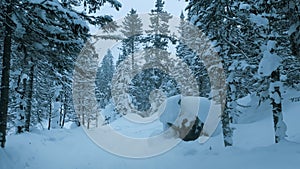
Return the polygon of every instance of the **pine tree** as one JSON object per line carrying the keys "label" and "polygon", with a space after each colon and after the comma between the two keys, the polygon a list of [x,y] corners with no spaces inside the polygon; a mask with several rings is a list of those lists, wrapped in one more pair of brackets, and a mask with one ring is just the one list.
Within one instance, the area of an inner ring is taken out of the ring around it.
{"label": "pine tree", "polygon": [[289,1],[288,15],[287,16],[290,22],[289,35],[291,43],[291,49],[293,53],[293,55],[297,56],[298,60],[300,60],[300,50],[299,52],[300,44],[300,40],[299,42],[300,36],[300,21],[299,23],[300,17],[300,2],[295,0],[291,1]]}
{"label": "pine tree", "polygon": [[200,96],[204,97],[208,97],[210,90],[210,83],[207,71],[203,63],[198,55],[183,42],[189,41],[189,36],[190,38],[189,32],[186,30],[192,29],[194,29],[190,27],[195,27],[195,26],[189,23],[185,19],[183,12],[182,12],[180,17],[181,19],[179,27],[179,39],[180,39],[178,44],[176,47],[176,55],[186,63],[192,71],[195,78],[196,78],[199,88],[199,92]]}
{"label": "pine tree", "polygon": [[[261,1],[257,9],[259,15],[263,17],[267,20],[267,24],[261,28],[261,32],[265,35],[265,39],[262,43],[263,54],[263,58],[261,62],[260,68],[263,68],[263,62],[267,60],[273,61],[272,69],[265,71],[261,71],[263,78],[270,78],[269,86],[268,90],[272,108],[274,125],[275,137],[275,143],[279,142],[285,138],[287,129],[283,119],[282,104],[282,98],[281,94],[283,85],[284,83],[281,77],[283,74],[296,65],[292,60],[295,60],[295,56],[293,56],[293,52],[291,47],[293,42],[287,33],[290,29],[293,23],[291,19],[294,15],[294,11],[296,3],[295,1],[286,1],[274,2],[276,1],[267,2]],[[287,77],[291,75],[290,73],[287,73]]]}
{"label": "pine tree", "polygon": [[[286,4],[287,6],[283,8],[287,17],[287,21],[288,21],[287,27],[290,44],[290,49],[292,53],[293,57],[290,58],[286,70],[288,70],[286,84],[291,87],[299,89],[296,84],[297,84],[299,80],[300,80],[298,75],[300,72],[300,50],[299,52],[300,44],[300,2],[296,0],[291,0],[293,1],[290,1]],[[294,60],[295,58],[297,61],[296,63]]]}
{"label": "pine tree", "polygon": [[[219,56],[223,59],[223,64],[227,79],[227,98],[221,120],[223,128],[224,142],[225,146],[231,146],[233,143],[232,139],[233,131],[229,124],[238,116],[237,105],[236,100],[245,96],[253,89],[253,83],[255,83],[253,76],[258,67],[258,63],[257,56],[259,52],[259,44],[252,39],[257,39],[258,36],[255,32],[254,25],[250,21],[250,15],[247,3],[236,1],[221,0],[215,1],[204,1],[200,0],[196,1],[191,0],[187,8],[189,12],[188,17],[189,21],[198,26],[207,36],[212,43]],[[244,80],[249,78],[251,80]]]}
{"label": "pine tree", "polygon": [[105,106],[109,104],[111,100],[112,96],[111,95],[111,83],[113,76],[114,73],[113,56],[111,52],[111,50],[108,50],[102,61],[101,65],[98,69],[96,77],[96,96],[100,104],[100,108],[105,108]]}
{"label": "pine tree", "polygon": [[123,24],[121,32],[122,32],[126,39],[122,40],[123,51],[123,55],[126,57],[127,55],[131,55],[132,69],[134,69],[134,63],[135,65],[134,58],[135,52],[139,49],[138,45],[141,38],[141,36],[143,33],[143,24],[137,13],[137,11],[133,9],[131,9],[131,10],[124,19],[125,20],[121,23]]}
{"label": "pine tree", "polygon": [[98,65],[97,61],[99,57],[96,51],[95,44],[96,43],[95,39],[91,39],[94,41],[88,41],[85,46],[82,50],[78,59],[75,66],[73,89],[74,107],[78,114],[81,125],[86,127],[87,129],[99,126],[98,125],[98,113],[99,113],[98,109],[99,107],[97,102],[96,97],[90,97],[95,95],[95,91],[96,87],[95,79],[97,72]]}
{"label": "pine tree", "polygon": [[[9,123],[16,124],[22,133],[23,130],[29,131],[30,126],[40,122],[47,116],[44,112],[51,115],[51,110],[43,111],[53,103],[53,101],[66,102],[62,107],[66,111],[60,111],[66,113],[68,109],[72,111],[71,101],[70,96],[72,71],[74,67],[74,62],[83,45],[89,36],[86,21],[92,24],[103,26],[113,20],[108,16],[92,16],[85,13],[73,10],[72,6],[77,6],[82,3],[89,8],[89,13],[94,12],[106,2],[110,3],[118,10],[122,5],[117,1],[104,1],[100,2],[90,1],[73,1],[65,0],[61,1],[53,0],[40,2],[27,0],[21,3],[8,0],[4,3],[0,4],[6,11],[0,14],[0,20],[1,24],[6,25],[6,37],[3,41],[4,50],[3,57],[1,53],[3,67],[1,92],[1,117],[0,121],[1,125],[1,142],[4,148],[5,138],[7,110],[12,110],[11,116]],[[59,94],[55,94],[53,90],[61,86],[65,91],[59,90]],[[13,58],[12,66],[10,69],[10,63]],[[49,85],[49,81],[55,82]],[[61,117],[66,116],[61,113]],[[19,119],[19,115],[24,116]],[[12,74],[9,76],[10,70]],[[50,90],[46,91],[47,87]],[[67,102],[70,105],[66,106]],[[23,109],[23,112],[19,109]]]}
{"label": "pine tree", "polygon": [[[87,33],[88,29],[86,24],[83,22],[77,23],[81,16],[75,15],[71,9],[57,8],[62,5],[57,0],[52,3],[49,1],[44,3],[30,3],[21,10],[16,10],[15,12],[17,25],[16,30],[16,35],[14,38],[17,43],[18,48],[22,51],[18,55],[24,57],[22,66],[18,69],[20,73],[18,79],[18,84],[14,90],[21,95],[18,100],[20,103],[20,109],[23,109],[24,114],[21,113],[20,122],[18,125],[18,132],[22,132],[23,130],[28,131],[31,121],[31,116],[33,112],[32,106],[33,98],[34,69],[41,65],[36,64],[38,60],[46,57],[50,64],[51,68],[42,69],[42,71],[48,70],[49,72],[54,73],[54,81],[59,81],[60,79],[57,75],[62,74],[61,65],[65,59],[61,54],[68,54],[76,51],[79,52],[81,46],[88,35]],[[66,24],[54,27],[52,23],[55,18],[61,22]],[[50,105],[57,99],[52,94]],[[33,37],[42,37],[38,39]],[[59,85],[62,83],[53,83]],[[30,11],[30,13],[24,12],[26,11]],[[48,97],[43,99],[48,100]],[[33,17],[37,19],[32,19]],[[47,66],[42,63],[42,65]]]}
{"label": "pine tree", "polygon": [[9,94],[9,87],[10,67],[10,60],[12,51],[11,50],[13,29],[14,25],[11,19],[13,11],[13,1],[9,0],[6,0],[6,5],[5,3],[6,10],[4,11],[5,21],[4,19],[5,31],[5,35],[3,43],[4,43],[3,54],[1,80],[1,89],[0,106],[1,104],[0,111],[0,139],[1,147],[4,148],[5,146],[6,139],[7,121],[8,108]]}
{"label": "pine tree", "polygon": [[149,96],[152,91],[157,89],[163,91],[166,96],[168,97],[179,93],[178,87],[174,79],[173,79],[167,74],[169,70],[167,70],[170,65],[175,61],[169,58],[170,54],[167,50],[170,42],[175,43],[175,42],[170,33],[168,22],[172,17],[168,12],[164,10],[164,2],[161,0],[157,0],[155,3],[155,8],[151,10],[150,17],[150,21],[149,30],[146,30],[146,35],[139,41],[143,44],[144,48],[143,56],[145,61],[145,65],[142,65],[143,71],[139,74],[134,77],[130,86],[129,92],[132,96],[132,100],[133,104],[137,107],[137,109],[145,112],[140,116],[149,116],[151,112],[149,112],[151,106]]}
{"label": "pine tree", "polygon": [[[228,1],[226,0],[212,1],[191,0],[187,8],[189,11],[189,20],[201,28],[211,40],[219,54],[224,61],[224,66],[227,76],[227,102],[222,120],[223,126],[223,134],[229,136],[225,139],[225,145],[230,145],[232,132],[228,126],[231,120],[235,121],[238,114],[236,100],[248,94],[254,94],[259,96],[262,101],[270,99],[273,107],[273,112],[275,135],[275,142],[278,142],[285,137],[285,133],[286,127],[283,121],[281,99],[281,88],[283,84],[294,88],[298,77],[294,76],[299,69],[299,63],[294,61],[297,54],[295,51],[296,42],[299,17],[299,1]],[[265,71],[261,71],[263,60],[272,61],[280,60],[272,72]],[[285,81],[281,78],[285,76],[289,77]]]}
{"label": "pine tree", "polygon": [[146,53],[145,57],[148,64],[152,63],[160,65],[162,65],[167,61],[169,54],[167,51],[168,45],[168,44],[172,39],[170,33],[168,22],[173,17],[168,12],[164,10],[164,2],[161,0],[157,0],[155,4],[155,9],[151,10],[150,17],[150,21],[149,30],[146,30],[147,36],[147,37],[143,40],[147,42],[146,46],[145,47]]}
{"label": "pine tree", "polygon": [[[229,4],[222,0],[218,1],[205,1],[199,0],[201,1],[191,1],[188,6],[189,14],[189,21],[198,26],[208,37],[211,41],[215,42],[214,47],[218,49],[219,56],[224,60],[225,65],[224,66],[226,71],[229,63],[230,63],[227,56],[230,56],[230,47],[228,43],[224,41],[230,37],[225,36],[229,34],[225,31],[230,31],[230,25],[233,23],[227,23],[231,21],[224,22],[224,16],[228,16],[227,12],[231,12],[229,8]],[[227,99],[227,103],[225,105],[224,110],[221,117],[223,132],[224,142],[225,146],[232,146],[233,143],[232,138],[233,129],[230,126],[230,111],[232,110],[230,102]],[[227,92],[227,97],[230,96],[231,92]],[[215,22],[210,22],[213,20]]]}

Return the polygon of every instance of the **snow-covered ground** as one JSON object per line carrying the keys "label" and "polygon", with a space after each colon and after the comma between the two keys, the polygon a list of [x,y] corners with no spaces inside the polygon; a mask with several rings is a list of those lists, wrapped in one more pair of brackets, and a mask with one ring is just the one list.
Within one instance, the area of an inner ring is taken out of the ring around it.
{"label": "snow-covered ground", "polygon": [[[0,169],[106,169],[118,169],[122,168],[137,169],[162,169],[173,168],[180,169],[184,168],[189,169],[195,168],[214,169],[228,168],[233,169],[296,169],[300,167],[300,111],[299,113],[300,102],[292,102],[291,98],[300,96],[300,92],[289,91],[283,95],[284,98],[283,103],[284,119],[288,128],[287,135],[287,140],[278,144],[274,144],[274,135],[271,111],[266,104],[265,107],[258,107],[252,102],[246,113],[241,119],[240,123],[234,124],[235,129],[234,134],[234,147],[223,148],[223,139],[221,134],[214,136],[206,143],[200,145],[198,141],[188,142],[182,142],[169,151],[163,154],[149,158],[139,159],[126,158],[114,155],[98,147],[95,143],[91,141],[82,128],[64,129],[57,129],[49,131],[34,131],[36,132],[8,136],[7,141],[7,145],[5,149],[0,149]],[[137,136],[146,137],[148,133],[158,133],[162,128],[162,124],[158,121],[145,125],[138,126],[130,125],[126,119],[122,118],[113,122],[112,126],[118,131],[135,137]],[[245,98],[239,102],[245,104],[249,103],[250,99]]]}

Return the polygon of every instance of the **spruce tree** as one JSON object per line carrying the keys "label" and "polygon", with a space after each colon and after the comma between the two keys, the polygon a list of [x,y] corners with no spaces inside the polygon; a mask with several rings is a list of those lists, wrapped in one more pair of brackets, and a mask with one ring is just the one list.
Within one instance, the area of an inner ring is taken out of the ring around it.
{"label": "spruce tree", "polygon": [[[224,42],[224,39],[229,37],[222,37],[227,35],[226,31],[230,31],[228,27],[231,26],[225,22],[223,16],[226,16],[230,11],[228,8],[228,4],[221,0],[219,1],[205,1],[199,0],[201,1],[191,1],[187,9],[189,10],[188,17],[189,21],[198,26],[207,35],[210,40],[215,42],[215,48],[219,49],[218,51],[219,55],[225,62],[225,70],[227,69],[229,62],[226,57],[229,56],[228,52],[230,51],[230,47],[228,43]],[[232,138],[233,129],[230,126],[230,112],[231,108],[228,99],[221,117],[223,131],[224,141],[225,146],[232,146],[233,143]],[[231,93],[227,93],[228,97]],[[213,20],[215,22],[210,22]]]}
{"label": "spruce tree", "polygon": [[[237,1],[217,0],[219,1],[204,1],[200,0],[198,1],[190,1],[188,8],[188,18],[190,22],[198,26],[206,35],[213,45],[219,56],[223,61],[223,66],[227,80],[227,94],[225,107],[221,118],[223,129],[224,142],[225,146],[231,146],[233,143],[232,137],[233,133],[232,127],[230,127],[230,123],[234,121],[238,114],[236,101],[240,98],[246,96],[253,87],[254,80],[252,77],[257,68],[258,62],[256,58],[259,48],[259,44],[252,40],[257,36],[254,31],[253,26],[249,19],[249,10],[244,8],[245,6],[243,2]],[[248,77],[252,80],[245,81]]]}
{"label": "spruce tree", "polygon": [[4,11],[4,15],[5,19],[4,20],[5,31],[5,36],[3,41],[4,45],[3,50],[2,64],[1,83],[1,89],[0,106],[1,104],[0,111],[0,139],[1,147],[4,148],[5,146],[6,140],[7,120],[8,113],[9,95],[9,86],[10,70],[10,66],[11,62],[10,62],[12,50],[11,51],[12,43],[13,29],[14,25],[11,19],[13,12],[13,2],[15,1],[7,0],[6,1],[4,5],[6,10]]}
{"label": "spruce tree", "polygon": [[[262,78],[266,78],[270,79],[269,83],[268,92],[269,93],[268,97],[271,101],[273,115],[275,138],[275,143],[278,143],[286,137],[286,131],[287,129],[283,119],[282,104],[282,93],[284,82],[282,78],[283,73],[288,75],[286,76],[291,76],[291,74],[285,72],[289,72],[296,64],[294,63],[295,57],[293,52],[291,47],[293,42],[287,33],[290,29],[293,23],[291,19],[294,14],[293,11],[295,9],[296,1],[271,1],[269,2],[261,1],[257,4],[259,5],[257,9],[259,15],[267,20],[267,24],[261,27],[260,32],[266,37],[262,42],[262,46],[261,46],[263,58],[260,65],[261,71],[260,71]],[[265,61],[269,62],[273,62],[271,68],[265,70],[263,69]]]}
{"label": "spruce tree", "polygon": [[190,27],[196,27],[185,20],[186,19],[182,11],[180,18],[181,19],[180,24],[178,28],[179,36],[179,41],[177,46],[176,47],[176,55],[181,59],[188,65],[197,81],[197,85],[199,86],[199,92],[200,96],[204,97],[208,97],[210,90],[210,83],[207,71],[200,57],[191,49],[183,42],[185,42],[189,41],[190,36],[188,31],[186,30],[192,29],[194,29]]}
{"label": "spruce tree", "polygon": [[[243,97],[248,94],[257,95],[260,97],[260,102],[270,99],[273,107],[273,112],[275,135],[275,142],[278,142],[285,137],[285,133],[286,127],[283,121],[281,98],[281,91],[282,85],[286,85],[290,87],[294,87],[298,78],[295,75],[299,68],[299,63],[295,61],[297,54],[295,48],[298,35],[296,30],[299,29],[298,19],[299,17],[299,1],[229,1],[225,0],[213,1],[199,1],[190,1],[188,8],[189,12],[189,20],[205,32],[214,45],[220,56],[224,61],[224,66],[227,77],[227,103],[222,117],[223,129],[223,134],[229,136],[224,138],[226,145],[230,145],[232,133],[232,130],[228,127],[231,121],[235,121],[238,116],[237,105],[236,100]],[[271,72],[262,69],[272,61],[276,66]],[[275,63],[276,60],[280,60],[279,64]],[[269,61],[264,63],[264,59]]]}
{"label": "spruce tree", "polygon": [[113,57],[111,50],[108,50],[106,55],[105,55],[99,68],[98,69],[96,77],[96,96],[100,104],[100,108],[105,108],[105,106],[109,104],[111,100],[112,96],[111,95],[111,84],[114,72]]}
{"label": "spruce tree", "polygon": [[[45,111],[54,101],[58,100],[69,104],[68,106],[64,103],[65,112],[72,109],[70,94],[71,88],[72,74],[76,57],[89,36],[87,22],[97,25],[103,26],[113,20],[108,16],[93,16],[86,13],[74,10],[73,7],[78,6],[82,3],[86,6],[89,13],[94,12],[106,2],[110,3],[118,10],[122,5],[117,1],[103,1],[99,2],[91,1],[72,1],[66,0],[60,1],[54,0],[39,2],[26,0],[17,3],[13,1],[8,0],[4,3],[1,2],[1,8],[6,9],[0,16],[1,25],[6,25],[6,36],[2,42],[4,47],[4,51],[1,55],[4,71],[1,75],[2,80],[1,93],[1,117],[0,121],[1,125],[1,140],[3,148],[5,143],[6,119],[7,111],[11,110],[11,117],[9,123],[17,125],[21,132],[24,130],[29,131],[29,127],[44,120],[46,116],[43,112],[48,112],[51,114],[50,110]],[[58,90],[61,86],[64,91]],[[19,119],[19,115],[24,116]],[[11,76],[8,75],[11,70]]]}
{"label": "spruce tree", "polygon": [[122,57],[127,57],[127,55],[130,55],[132,64],[132,70],[134,69],[135,59],[135,52],[139,49],[138,45],[141,38],[141,36],[143,33],[143,24],[137,13],[137,11],[133,9],[131,9],[131,10],[124,19],[122,27],[121,33],[122,32],[125,38],[122,41],[123,51],[122,55],[124,56]]}
{"label": "spruce tree", "polygon": [[173,17],[168,12],[164,10],[164,1],[160,0],[155,1],[155,7],[152,11],[151,9],[150,17],[150,21],[149,30],[146,30],[147,36],[144,40],[145,43],[146,41],[145,49],[146,51],[145,56],[147,63],[151,63],[155,64],[162,65],[166,62],[170,54],[167,51],[170,40],[172,40],[170,33],[168,21]]}
{"label": "spruce tree", "polygon": [[130,86],[130,90],[129,91],[133,98],[132,101],[139,111],[140,110],[145,111],[145,114],[141,116],[150,116],[147,112],[151,106],[149,100],[149,96],[152,91],[158,89],[164,92],[167,97],[179,93],[178,87],[175,81],[167,74],[168,70],[163,69],[168,69],[168,65],[171,65],[173,61],[170,58],[170,53],[168,52],[168,48],[170,43],[175,43],[175,41],[170,34],[169,25],[169,20],[173,17],[168,12],[164,10],[164,1],[160,0],[155,1],[155,8],[151,10],[150,17],[150,22],[149,29],[145,31],[146,34],[140,41],[144,47],[143,53],[145,61],[142,72],[134,77]]}

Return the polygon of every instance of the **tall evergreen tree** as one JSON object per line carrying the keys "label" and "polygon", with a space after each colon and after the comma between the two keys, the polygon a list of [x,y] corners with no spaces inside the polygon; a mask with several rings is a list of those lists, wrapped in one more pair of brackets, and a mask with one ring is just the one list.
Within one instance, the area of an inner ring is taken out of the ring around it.
{"label": "tall evergreen tree", "polygon": [[[261,71],[260,72],[264,78],[270,78],[270,82],[268,90],[272,108],[274,125],[275,137],[276,144],[285,138],[287,129],[283,119],[282,104],[282,98],[281,94],[283,85],[282,75],[297,64],[294,63],[295,57],[293,54],[297,55],[298,54],[293,52],[291,47],[294,42],[287,33],[293,25],[294,10],[297,9],[297,1],[289,1],[285,0],[283,1],[269,1],[271,2],[260,1],[259,6],[257,9],[259,15],[266,19],[267,23],[264,27],[261,28],[261,33],[265,35],[265,39],[262,43],[263,55],[263,59],[260,67],[262,70],[265,65],[262,63],[269,60],[273,62],[269,70]],[[287,73],[289,77],[292,74]]]}
{"label": "tall evergreen tree", "polygon": [[[46,65],[42,64],[44,67],[42,71],[48,70],[49,72],[53,73],[52,80],[57,81],[62,79],[58,76],[63,74],[63,63],[66,59],[57,53],[59,53],[67,55],[71,53],[74,54],[79,52],[80,48],[88,36],[88,27],[84,22],[78,23],[80,16],[75,13],[70,9],[64,8],[58,1],[49,2],[42,3],[37,3],[33,2],[28,4],[29,7],[23,7],[23,10],[30,11],[29,13],[21,11],[15,11],[15,15],[17,24],[15,40],[18,44],[17,45],[21,50],[18,56],[23,56],[24,58],[23,66],[19,68],[20,74],[18,80],[21,78],[20,82],[14,90],[22,96],[19,97],[20,109],[23,109],[24,114],[20,116],[20,122],[18,125],[18,132],[27,131],[29,131],[31,120],[33,96],[34,68],[42,65],[36,65],[37,61],[45,57],[49,61],[50,65]],[[58,95],[54,96],[54,90],[49,103],[50,107],[57,99]],[[53,26],[53,21],[55,19],[60,21],[64,25]],[[57,86],[59,86],[63,83],[57,82]],[[34,39],[33,37],[42,37],[38,39]],[[48,100],[48,97],[43,99]],[[37,19],[32,19],[33,17]],[[63,8],[55,8],[59,7]]]}
{"label": "tall evergreen tree", "polygon": [[1,79],[1,83],[0,110],[0,139],[1,147],[4,148],[6,140],[7,120],[8,109],[9,95],[9,83],[10,71],[10,67],[11,61],[10,63],[11,56],[12,50],[11,52],[12,43],[13,29],[14,25],[11,19],[13,12],[13,2],[15,1],[7,0],[6,0],[6,4],[2,5],[5,7],[4,15],[5,19],[4,20],[5,31],[5,36],[3,42],[4,43],[3,54]]}
{"label": "tall evergreen tree", "polygon": [[[222,120],[223,126],[223,134],[229,136],[224,138],[225,145],[231,145],[232,130],[228,127],[231,120],[235,120],[235,116],[237,109],[237,105],[236,100],[248,94],[254,94],[259,96],[262,101],[270,99],[273,109],[275,136],[275,143],[284,138],[286,127],[283,121],[281,99],[281,89],[282,83],[293,87],[299,77],[294,76],[299,68],[299,62],[294,62],[297,52],[293,51],[296,44],[298,24],[299,12],[299,5],[298,1],[229,1],[225,0],[211,1],[191,0],[187,8],[189,11],[189,20],[201,28],[207,35],[224,61],[224,66],[227,76],[227,82],[228,86],[227,95],[227,102]],[[271,67],[276,65],[271,71],[265,68],[270,62],[274,63]],[[281,78],[285,76],[289,77],[285,81]]]}
{"label": "tall evergreen tree", "polygon": [[[191,0],[187,8],[188,10],[188,17],[189,21],[198,26],[206,35],[212,43],[218,54],[223,60],[223,64],[227,79],[227,98],[223,114],[221,119],[223,128],[224,142],[225,146],[231,146],[233,143],[232,138],[233,130],[230,126],[230,124],[238,115],[236,100],[248,94],[251,89],[254,90],[252,86],[255,81],[253,77],[258,67],[258,63],[257,56],[259,52],[260,44],[253,40],[259,37],[255,31],[253,23],[251,23],[249,10],[244,2],[238,1],[231,1],[223,0],[213,1]],[[244,80],[249,78],[251,80]]]}
{"label": "tall evergreen tree", "polygon": [[143,24],[137,13],[137,11],[133,9],[131,9],[131,10],[124,19],[125,20],[121,23],[123,24],[121,32],[122,32],[125,37],[125,38],[122,42],[123,47],[123,51],[122,56],[123,54],[125,58],[127,55],[131,55],[132,69],[134,69],[135,59],[135,52],[139,49],[138,45],[141,38],[141,36],[143,33]]}
{"label": "tall evergreen tree", "polygon": [[183,12],[182,12],[180,17],[181,19],[179,27],[179,42],[177,46],[176,47],[176,55],[186,63],[192,71],[195,78],[196,78],[199,88],[199,92],[200,96],[204,97],[208,97],[210,90],[210,83],[207,71],[200,57],[191,49],[183,42],[189,41],[188,37],[191,37],[188,31],[186,30],[192,29],[194,29],[190,27],[195,27],[195,26],[189,23],[185,19]]}
{"label": "tall evergreen tree", "polygon": [[[179,93],[177,84],[172,79],[167,73],[169,72],[162,69],[166,69],[173,61],[170,59],[168,49],[170,42],[175,42],[170,34],[169,25],[169,20],[173,17],[168,12],[164,10],[164,1],[160,0],[155,1],[155,8],[151,10],[150,17],[150,21],[149,30],[145,30],[146,34],[140,41],[144,47],[144,54],[145,63],[143,66],[144,70],[138,75],[134,77],[130,87],[130,92],[133,96],[132,102],[137,106],[139,110],[147,111],[150,107],[149,99],[149,95],[153,90],[158,89],[163,90],[166,96],[171,96]],[[147,116],[150,114],[146,113],[141,116]]]}
{"label": "tall evergreen tree", "polygon": [[81,125],[86,127],[87,129],[98,126],[98,113],[99,113],[98,109],[99,107],[97,102],[96,97],[90,97],[96,95],[95,91],[96,87],[95,78],[97,74],[98,65],[97,61],[99,57],[96,51],[95,43],[98,41],[94,39],[90,39],[94,41],[88,41],[85,45],[80,54],[80,56],[77,60],[75,67],[75,73],[73,77],[74,78],[73,89],[74,106],[76,111],[78,112],[79,119]]}
{"label": "tall evergreen tree", "polygon": [[111,52],[111,50],[108,50],[106,55],[105,55],[99,68],[98,69],[96,77],[96,96],[100,104],[100,108],[105,108],[105,106],[109,104],[111,100],[112,96],[111,95],[111,84],[115,68],[113,64],[113,56]]}
{"label": "tall evergreen tree", "polygon": [[168,12],[164,10],[164,1],[160,0],[155,1],[155,9],[151,10],[150,17],[150,21],[149,30],[146,30],[147,36],[144,40],[144,42],[147,42],[145,46],[145,50],[146,50],[145,56],[147,63],[154,64],[162,65],[166,62],[170,54],[167,51],[170,40],[172,40],[170,33],[168,21],[173,17]]}
{"label": "tall evergreen tree", "polygon": [[[198,26],[207,35],[210,40],[216,42],[214,47],[218,49],[219,56],[223,59],[225,64],[224,66],[226,71],[230,62],[229,62],[228,58],[230,50],[229,44],[223,41],[231,37],[225,37],[229,34],[225,31],[230,31],[230,25],[233,24],[228,21],[224,20],[224,16],[228,16],[228,13],[232,11],[229,8],[229,4],[222,0],[216,1],[204,1],[200,0],[198,1],[192,0],[189,4],[188,8],[189,12],[189,21]],[[230,146],[233,144],[232,137],[233,130],[230,126],[230,112],[232,109],[230,106],[232,100],[227,100],[227,102],[221,118],[223,131],[224,141],[225,146]],[[228,92],[227,95],[230,96],[231,92]],[[210,22],[213,20],[215,22]]]}
{"label": "tall evergreen tree", "polygon": [[[1,142],[4,148],[5,138],[7,112],[9,108],[13,112],[21,112],[20,109],[24,109],[24,113],[11,114],[16,117],[20,114],[24,116],[21,119],[11,118],[21,122],[19,126],[21,132],[24,129],[28,131],[32,121],[40,121],[41,115],[41,107],[39,103],[49,100],[48,105],[52,104],[53,100],[57,100],[56,96],[60,98],[60,101],[65,100],[71,100],[66,98],[72,96],[67,93],[62,97],[53,93],[46,95],[49,98],[41,98],[40,92],[47,92],[39,86],[43,82],[55,81],[53,88],[56,89],[63,84],[63,88],[70,91],[71,87],[71,74],[76,56],[79,52],[85,41],[89,37],[86,21],[92,24],[97,24],[102,26],[113,20],[108,16],[92,16],[85,13],[76,11],[71,8],[75,5],[76,7],[82,3],[89,8],[89,12],[94,12],[106,2],[111,3],[118,10],[122,5],[117,1],[103,1],[99,2],[91,1],[70,1],[66,0],[62,1],[53,0],[40,2],[36,1],[26,0],[17,3],[13,1],[8,0],[0,5],[7,9],[1,13],[0,22],[7,27],[6,33],[7,37],[3,41],[4,47],[2,67],[3,67],[1,93],[1,117],[0,121],[1,125]],[[40,71],[44,73],[45,81],[42,80]],[[10,69],[10,60],[14,58],[12,67]],[[10,71],[12,71],[12,77],[8,76]],[[31,116],[34,110],[36,116]],[[23,64],[16,65],[24,60]],[[12,47],[18,49],[12,51]],[[51,86],[43,85],[49,88]],[[11,100],[10,104],[7,100]],[[8,94],[9,90],[12,93]],[[39,91],[33,89],[40,89]]]}

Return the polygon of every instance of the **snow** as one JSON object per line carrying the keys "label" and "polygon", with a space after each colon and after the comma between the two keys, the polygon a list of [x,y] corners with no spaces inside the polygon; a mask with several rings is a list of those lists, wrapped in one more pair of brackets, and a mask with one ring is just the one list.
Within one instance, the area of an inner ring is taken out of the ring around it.
{"label": "snow", "polygon": [[37,50],[41,50],[45,47],[40,43],[38,43],[36,41],[33,45]]}
{"label": "snow", "polygon": [[[207,98],[190,96],[185,96],[177,95],[169,98],[165,101],[162,104],[158,109],[158,114],[161,114],[159,120],[162,124],[165,131],[168,127],[167,123],[171,123],[175,125],[176,126],[181,127],[181,126],[183,119],[187,119],[188,121],[187,125],[188,124],[194,120],[196,115],[203,122],[205,122],[207,118],[211,103]],[[216,131],[213,135],[215,135],[220,134],[221,130],[219,125],[217,130]]]}
{"label": "snow", "polygon": [[59,128],[60,126],[59,127],[60,121],[60,117],[61,105],[62,107],[61,102],[53,102],[51,103],[52,109],[52,115],[51,124],[51,128]]}
{"label": "snow", "polygon": [[[106,106],[105,109],[101,110],[101,115],[104,120],[105,118],[105,123],[109,123],[116,120],[116,119],[121,116],[117,114],[118,113],[114,111],[114,107],[115,108],[113,104],[110,104]],[[102,125],[104,124],[99,124]]]}
{"label": "snow", "polygon": [[16,36],[22,37],[25,33],[26,31],[21,22],[20,23],[18,18],[14,13],[12,16],[12,21],[16,24],[15,33],[18,35]]}
{"label": "snow", "polygon": [[262,120],[270,116],[271,116],[271,108],[270,103],[269,101],[261,102],[259,97],[253,94],[250,94],[245,97],[237,101],[238,105],[237,110],[241,112],[238,117],[237,116],[234,122],[240,124],[246,124],[255,122],[259,120]]}
{"label": "snow", "polygon": [[276,43],[277,42],[269,40],[271,41],[268,41],[267,46],[262,47],[263,51],[263,57],[260,62],[259,65],[258,73],[262,76],[270,76],[272,72],[278,68],[281,64],[282,58],[279,56],[271,52],[273,48],[274,50]]}
{"label": "snow", "polygon": [[[224,148],[222,134],[217,135],[211,138],[205,144],[199,144],[198,141],[186,142],[181,142],[169,150],[162,154],[149,158],[142,158],[138,159],[121,157],[108,152],[102,149],[89,138],[83,128],[45,130],[43,131],[36,130],[30,133],[26,133],[18,135],[11,135],[7,137],[7,144],[5,149],[0,149],[0,169],[18,169],[22,168],[27,169],[79,169],[83,168],[92,169],[109,169],[128,168],[132,169],[175,168],[185,168],[190,169],[199,168],[214,169],[219,168],[242,169],[264,169],[268,168],[277,169],[292,169],[299,168],[300,164],[299,159],[300,159],[299,102],[292,102],[291,98],[300,97],[300,92],[292,90],[286,90],[282,93],[283,101],[283,118],[287,125],[287,138],[278,144],[274,144],[274,132],[271,109],[267,104],[257,104],[257,98],[251,95],[239,100],[238,103],[250,106],[240,110],[253,115],[248,115],[243,118],[238,119],[238,123],[234,124],[235,129],[233,136],[234,147],[230,147]],[[119,132],[132,137],[145,137],[157,135],[163,130],[163,126],[159,119],[148,124],[139,124],[133,125],[127,118],[119,118],[112,122],[112,126]],[[200,100],[200,110],[207,110],[209,106],[209,101],[204,98],[188,98],[182,109],[197,110],[193,105]],[[178,103],[180,96],[175,96],[166,100],[165,108],[161,109],[166,111],[177,110],[176,104]],[[158,144],[164,144],[161,142],[151,142],[147,145],[155,147]],[[125,144],[118,140],[110,140],[111,143]],[[132,151],[132,147],[121,147],[129,152]]]}
{"label": "snow", "polygon": [[[168,121],[170,123],[174,123],[179,114],[180,110],[180,105],[178,104],[180,99],[180,95],[175,96],[171,97],[167,100],[168,101],[163,102],[161,106],[159,107],[158,111],[162,113],[160,117],[160,120],[162,123],[165,130],[168,126],[167,125]],[[168,109],[165,108],[168,107]]]}
{"label": "snow", "polygon": [[297,31],[297,27],[299,27],[300,23],[300,22],[298,22],[292,25],[291,26],[289,30],[288,31],[288,35],[290,36]]}
{"label": "snow", "polygon": [[268,25],[269,22],[267,18],[265,18],[260,15],[250,14],[250,19],[252,22],[257,24],[257,26],[263,26]]}
{"label": "snow", "polygon": [[239,7],[239,10],[250,10],[251,8],[251,6],[250,5],[245,3],[241,3]]}
{"label": "snow", "polygon": [[281,137],[288,136],[286,134],[287,128],[286,124],[284,122],[280,121],[278,123],[279,128],[278,126],[277,130],[275,134],[278,136],[283,136]]}
{"label": "snow", "polygon": [[28,80],[29,78],[29,76],[27,74],[23,73],[20,80],[23,82],[24,80]]}
{"label": "snow", "polygon": [[[116,131],[120,133],[129,137],[140,138],[145,138],[160,134],[162,131],[162,124],[157,120],[152,121],[146,124],[136,120],[140,117],[141,116],[137,115],[139,117],[132,117],[133,116],[132,114],[131,117],[127,117],[126,116],[130,116],[129,114],[123,117],[125,118],[121,118],[113,122],[112,122],[110,126]],[[131,120],[134,119],[136,119],[135,120]]]}

